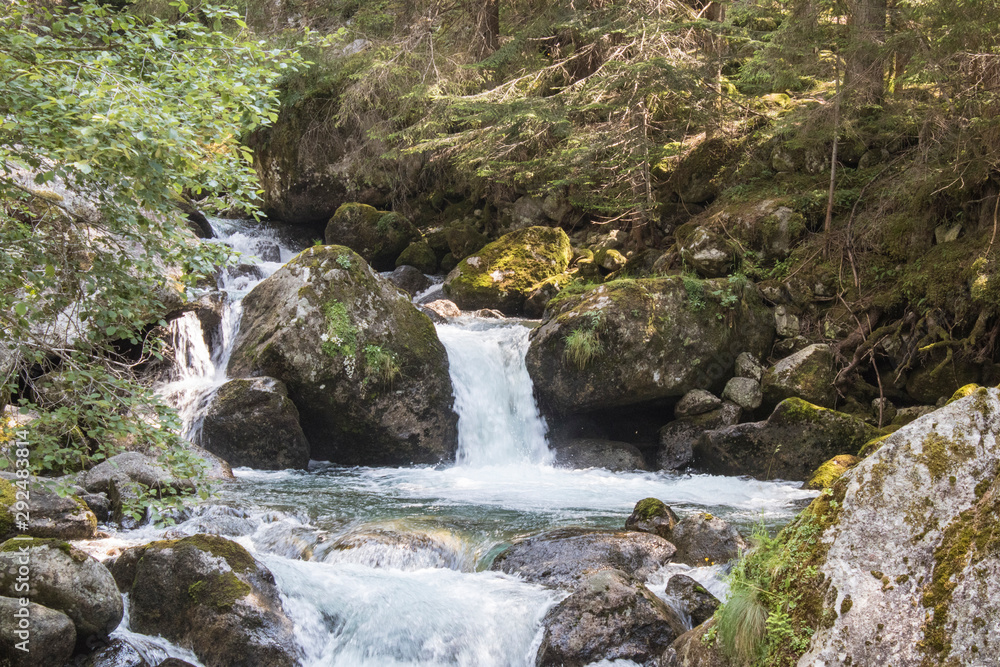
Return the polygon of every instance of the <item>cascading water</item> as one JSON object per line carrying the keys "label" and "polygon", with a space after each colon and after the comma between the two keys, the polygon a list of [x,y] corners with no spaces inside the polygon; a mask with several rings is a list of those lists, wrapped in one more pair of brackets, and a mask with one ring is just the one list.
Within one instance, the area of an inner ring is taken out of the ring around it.
{"label": "cascading water", "polygon": [[551,463],[551,457],[545,437],[546,427],[534,401],[531,380],[524,362],[528,344],[529,328],[515,324],[497,324],[495,320],[472,320],[463,324],[457,323],[437,325],[438,335],[448,352],[449,366],[455,397],[454,409],[459,416],[459,442],[457,465],[471,466]]}
{"label": "cascading water", "polygon": [[[524,364],[529,331],[522,323],[462,317],[436,328],[448,354],[459,424],[459,448],[456,464],[450,467],[350,468],[314,463],[309,471],[237,471],[237,481],[224,486],[216,503],[195,509],[194,516],[171,529],[171,535],[211,532],[239,541],[273,570],[307,667],[334,666],[367,667],[435,665],[515,667],[532,665],[542,635],[541,618],[564,594],[486,570],[496,554],[517,537],[566,526],[620,529],[637,499],[658,497],[679,511],[706,510],[742,527],[782,524],[792,516],[795,502],[816,495],[789,484],[701,475],[558,469],[552,466],[543,421],[534,402],[531,381]],[[159,390],[180,409],[189,436],[194,436],[214,391],[226,380],[225,369],[239,325],[242,296],[294,254],[290,244],[279,243],[272,232],[244,223],[217,220],[212,222],[219,242],[267,261],[226,271],[219,279],[222,301],[221,325],[206,338],[197,317],[190,313],[172,323],[178,367],[172,380]],[[164,531],[148,527],[82,546],[99,555],[128,544],[138,544],[162,537]],[[717,568],[671,567],[650,577],[650,589],[661,594],[667,575],[680,568],[722,596]],[[114,635],[134,642],[150,641],[123,628]]]}

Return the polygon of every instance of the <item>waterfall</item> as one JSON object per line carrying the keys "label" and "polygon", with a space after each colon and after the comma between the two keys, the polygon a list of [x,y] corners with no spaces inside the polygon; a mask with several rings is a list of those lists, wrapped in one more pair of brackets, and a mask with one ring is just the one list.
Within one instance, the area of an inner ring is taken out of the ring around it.
{"label": "waterfall", "polygon": [[473,320],[438,325],[438,334],[447,351],[455,399],[454,409],[458,415],[459,444],[457,459],[458,465],[483,466],[550,463],[552,458],[546,439],[546,426],[535,403],[531,379],[525,366],[529,329],[519,323],[490,320]]}
{"label": "waterfall", "polygon": [[[158,391],[177,409],[182,421],[182,435],[193,442],[198,441],[204,416],[216,391],[229,379],[226,370],[239,329],[242,312],[242,299],[255,286],[272,274],[295,254],[297,245],[278,238],[274,231],[247,220],[209,219],[215,238],[205,242],[220,243],[239,253],[242,263],[219,271],[215,290],[203,290],[194,297],[203,297],[217,291],[222,296],[219,308],[219,323],[215,331],[205,332],[199,319],[193,312],[187,312],[170,323],[171,342],[175,353],[174,367],[170,379],[158,387]],[[212,340],[211,350],[206,340]]]}

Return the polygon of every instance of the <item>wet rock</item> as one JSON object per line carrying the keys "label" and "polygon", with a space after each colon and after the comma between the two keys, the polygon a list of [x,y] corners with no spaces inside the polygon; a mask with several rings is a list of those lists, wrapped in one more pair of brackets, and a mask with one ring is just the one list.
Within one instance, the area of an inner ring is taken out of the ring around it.
{"label": "wet rock", "polygon": [[192,445],[191,450],[192,454],[204,461],[206,467],[205,472],[207,479],[214,481],[227,481],[235,479],[230,466],[227,462],[204,449]]}
{"label": "wet rock", "polygon": [[461,311],[455,303],[448,300],[440,299],[421,305],[421,310],[425,311],[429,311],[438,317],[440,322],[448,319],[461,316]]}
{"label": "wet rock", "polygon": [[197,535],[178,540],[154,542],[125,552],[138,551],[133,579],[128,587],[131,602],[130,619],[132,630],[148,634],[156,634],[193,651],[207,667],[290,667],[298,663],[298,656],[291,623],[284,613],[273,575],[238,544],[217,536]]}
{"label": "wet rock", "polygon": [[602,660],[630,660],[642,663],[656,659],[685,628],[679,616],[633,577],[619,570],[608,569],[586,575],[577,591],[550,610],[543,621],[545,633],[535,661],[537,666],[581,667]]}
{"label": "wet rock", "polygon": [[694,579],[684,574],[675,574],[668,580],[664,596],[674,601],[679,609],[690,619],[692,625],[697,626],[711,618],[721,602],[705,588]]}
{"label": "wet rock", "polygon": [[694,458],[693,449],[701,435],[707,431],[737,424],[742,414],[742,408],[727,400],[716,410],[691,417],[681,418],[667,424],[659,430],[659,448],[657,452],[657,468],[663,470],[678,470],[688,465]]}
{"label": "wet rock", "polygon": [[326,562],[350,562],[378,568],[389,568],[408,571],[430,568],[445,568],[459,571],[472,565],[463,543],[445,530],[437,534],[395,530],[390,528],[376,528],[351,533],[325,545],[316,548],[310,560]]}
{"label": "wet rock", "polygon": [[15,521],[17,512],[14,507],[19,499],[17,493],[22,490],[12,481],[0,477],[0,541],[18,534],[23,534],[40,538],[57,538],[62,540],[85,539],[92,538],[96,534],[97,517],[82,500],[74,496],[63,497],[40,486],[38,482],[33,480],[29,485],[28,496],[22,495],[22,499],[27,498],[30,509],[28,529],[16,528]]}
{"label": "wet rock", "polygon": [[83,643],[92,638],[105,637],[117,627],[122,620],[124,611],[121,595],[110,572],[99,561],[63,541],[42,539],[22,540],[15,538],[0,545],[0,595],[19,598],[24,592],[17,592],[17,573],[25,558],[30,562],[30,587],[27,597],[33,602],[65,614],[75,627],[77,641]]}
{"label": "wet rock", "polygon": [[151,667],[150,663],[146,660],[138,649],[123,639],[112,639],[108,644],[94,651],[85,657],[78,658],[77,667]]}
{"label": "wet rock", "polygon": [[566,440],[552,445],[555,450],[555,463],[562,467],[579,469],[588,468],[603,468],[614,471],[648,470],[641,452],[635,446],[628,443],[592,438]]}
{"label": "wet rock", "polygon": [[655,498],[646,498],[637,503],[632,513],[626,520],[624,529],[654,534],[669,540],[670,535],[679,520],[671,508],[661,501]]}
{"label": "wet rock", "polygon": [[723,401],[710,392],[700,389],[695,389],[686,393],[680,400],[675,407],[674,414],[678,419],[691,416],[698,415],[718,409],[722,404]]}
{"label": "wet rock", "polygon": [[462,260],[448,276],[444,284],[445,293],[464,310],[486,308],[497,309],[508,315],[517,315],[523,312],[526,299],[541,283],[565,272],[572,257],[571,243],[563,230],[545,227],[529,227],[508,234],[482,248],[475,254]]}
{"label": "wet rock", "polygon": [[724,379],[731,375],[736,356],[746,350],[763,352],[773,337],[771,317],[754,288],[749,286],[732,312],[732,324],[716,317],[714,308],[691,307],[689,289],[701,288],[709,301],[713,292],[730,288],[726,280],[689,283],[693,279],[673,276],[664,278],[623,280],[601,285],[582,294],[561,298],[555,307],[550,306],[540,326],[532,332],[526,363],[542,406],[560,415],[653,402],[683,395],[694,389],[721,389]]}
{"label": "wet rock", "polygon": [[986,388],[903,427],[885,439],[881,447],[844,475],[834,486],[832,495],[821,496],[803,513],[799,528],[814,531],[816,545],[801,558],[814,558],[819,575],[785,582],[781,586],[797,587],[812,586],[816,612],[829,623],[818,630],[799,664],[989,665],[1000,637],[1000,626],[988,620],[1000,617],[1000,527],[996,521],[1000,508],[1000,391]]}
{"label": "wet rock", "polygon": [[309,459],[309,445],[299,423],[298,410],[288,397],[285,384],[269,376],[249,379],[237,379],[228,381],[219,388],[209,405],[198,441],[201,446],[235,466],[269,470],[302,469],[307,467]]}
{"label": "wet rock", "polygon": [[723,398],[731,401],[746,410],[751,411],[759,407],[763,401],[763,395],[761,387],[759,383],[753,379],[741,377],[733,377],[727,383],[722,393]]}
{"label": "wet rock", "polygon": [[518,541],[494,560],[491,569],[519,576],[530,582],[561,588],[575,588],[591,570],[618,569],[642,581],[670,561],[676,550],[671,543],[656,535],[642,532],[592,531],[584,529],[558,529]]}
{"label": "wet rock", "polygon": [[433,249],[425,242],[421,241],[410,244],[397,258],[395,262],[397,269],[403,266],[409,266],[414,267],[423,274],[433,274],[437,271],[438,265],[438,259]]}
{"label": "wet rock", "polygon": [[764,401],[767,405],[775,405],[786,398],[797,397],[814,404],[824,407],[833,407],[836,396],[834,386],[835,374],[833,366],[833,354],[830,346],[823,344],[814,344],[781,360],[766,371],[762,381]]}
{"label": "wet rock", "polygon": [[821,465],[813,474],[803,487],[814,490],[821,490],[829,488],[845,473],[862,459],[852,455],[838,455]]}
{"label": "wet rock", "polygon": [[33,602],[22,607],[20,597],[0,597],[0,663],[7,667],[59,667],[67,663],[73,652],[76,644],[76,633],[73,623],[65,614]]}
{"label": "wet rock", "polygon": [[725,237],[706,226],[698,226],[690,227],[686,225],[678,229],[676,233],[681,256],[686,265],[691,267],[700,275],[705,278],[719,278],[728,275],[734,267],[734,253]]}
{"label": "wet rock", "polygon": [[819,465],[833,457],[846,452],[858,452],[863,445],[879,434],[874,427],[852,416],[816,406],[796,398],[784,400],[765,421],[741,424],[709,431],[702,434],[694,447],[694,465],[700,469],[715,474],[748,475],[761,479],[784,479],[805,481]]}
{"label": "wet rock", "polygon": [[414,266],[408,265],[400,265],[388,275],[388,280],[398,287],[406,292],[412,297],[431,286],[432,282],[422,271]]}
{"label": "wet rock", "polygon": [[326,245],[337,245],[349,247],[378,271],[390,271],[394,269],[397,257],[412,243],[420,239],[419,231],[407,220],[395,212],[380,211],[371,206],[355,203],[342,204],[327,223],[325,234]]}
{"label": "wet rock", "polygon": [[418,310],[404,294],[375,272],[354,252],[340,246],[318,246],[306,250],[252,290],[243,301],[244,315],[227,371],[231,377],[271,376],[285,383],[314,458],[352,465],[390,465],[439,462],[452,459],[457,443],[456,417],[451,408],[453,400],[446,353],[429,318]]}
{"label": "wet rock", "polygon": [[736,529],[723,520],[708,513],[698,513],[682,518],[673,529],[670,540],[678,548],[673,560],[693,566],[701,566],[726,562],[738,558],[748,546]]}

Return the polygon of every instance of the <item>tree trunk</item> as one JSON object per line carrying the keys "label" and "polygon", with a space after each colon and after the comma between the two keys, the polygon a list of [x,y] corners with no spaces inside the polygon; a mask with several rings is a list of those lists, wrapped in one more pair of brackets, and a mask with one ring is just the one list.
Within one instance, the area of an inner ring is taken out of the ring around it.
{"label": "tree trunk", "polygon": [[850,32],[850,42],[846,51],[846,62],[845,91],[853,104],[859,106],[876,105],[881,103],[884,91],[885,69],[884,55],[882,49],[885,40],[887,9],[887,0],[848,0]]}
{"label": "tree trunk", "polygon": [[476,19],[476,33],[473,46],[473,54],[480,59],[487,57],[499,48],[500,25],[499,12],[499,0],[485,0],[479,7]]}

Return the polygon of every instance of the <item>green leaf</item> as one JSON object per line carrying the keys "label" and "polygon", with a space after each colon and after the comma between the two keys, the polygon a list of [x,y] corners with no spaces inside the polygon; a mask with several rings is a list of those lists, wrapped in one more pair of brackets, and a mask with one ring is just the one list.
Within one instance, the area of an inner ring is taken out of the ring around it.
{"label": "green leaf", "polygon": [[18,302],[15,306],[15,311],[17,315],[22,317],[26,315],[28,309],[24,302]]}

